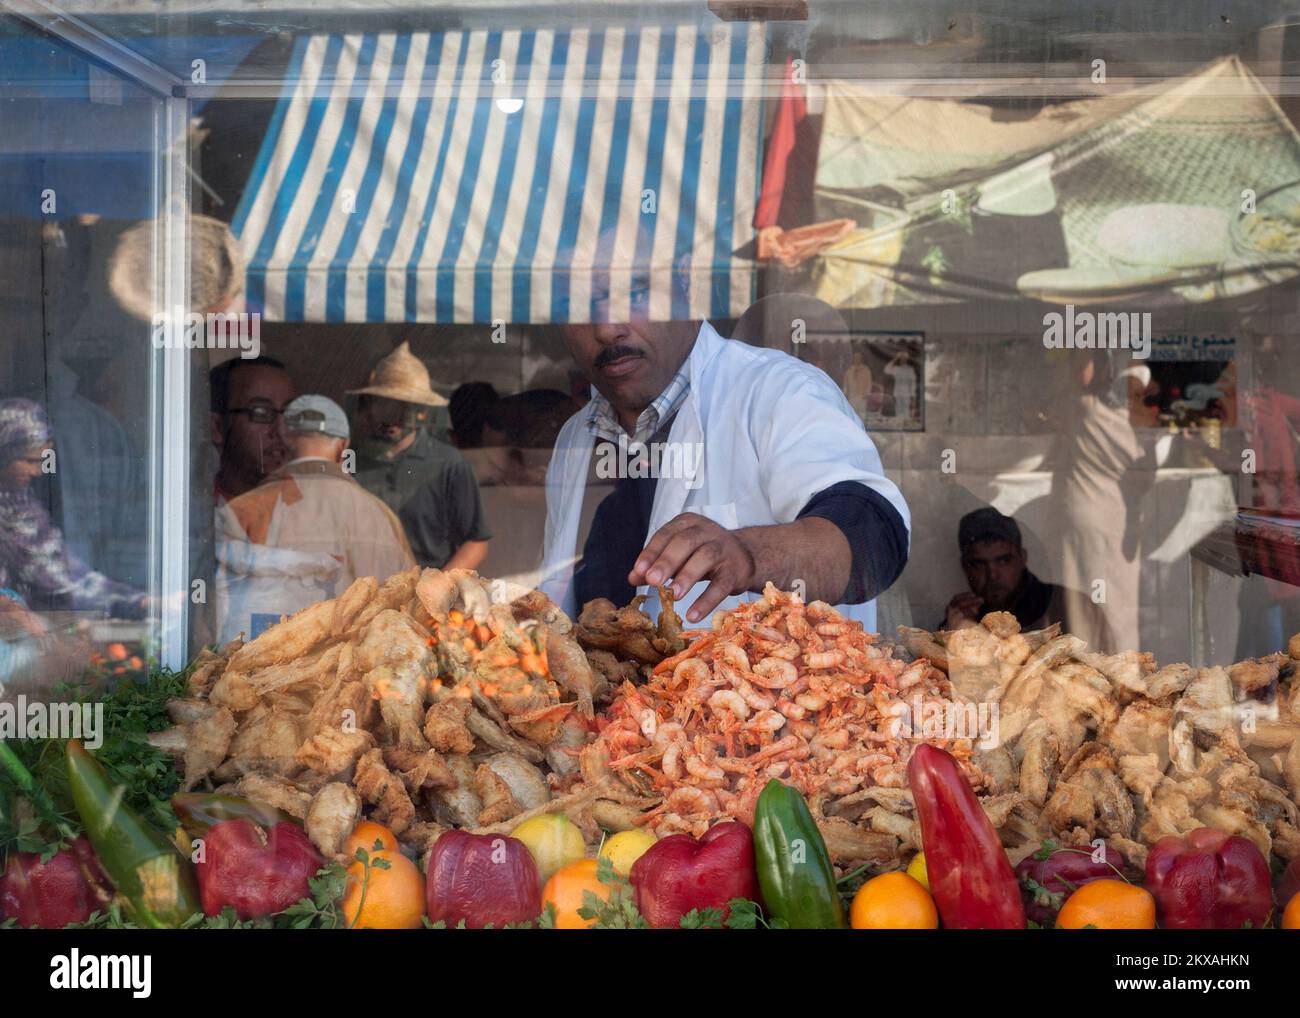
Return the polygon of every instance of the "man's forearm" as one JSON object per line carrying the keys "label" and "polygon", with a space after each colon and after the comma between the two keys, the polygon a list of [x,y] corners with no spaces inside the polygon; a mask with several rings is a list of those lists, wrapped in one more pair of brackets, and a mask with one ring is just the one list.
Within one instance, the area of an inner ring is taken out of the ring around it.
{"label": "man's forearm", "polygon": [[446,565],[444,569],[458,568],[475,569],[486,557],[489,545],[489,541],[467,541],[458,548]]}
{"label": "man's forearm", "polygon": [[754,564],[750,589],[760,593],[767,581],[784,590],[791,590],[798,581],[803,582],[806,601],[819,600],[836,603],[842,598],[849,582],[852,563],[852,549],[842,530],[828,520],[818,517],[807,517],[789,523],[743,528],[734,533],[749,552]]}

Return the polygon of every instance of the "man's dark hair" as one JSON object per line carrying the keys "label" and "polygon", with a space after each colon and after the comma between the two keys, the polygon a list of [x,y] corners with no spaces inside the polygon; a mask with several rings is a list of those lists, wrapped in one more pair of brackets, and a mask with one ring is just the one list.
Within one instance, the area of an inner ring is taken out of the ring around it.
{"label": "man's dark hair", "polygon": [[452,430],[458,443],[466,447],[476,447],[481,444],[484,427],[490,425],[500,431],[496,418],[501,399],[494,386],[486,382],[468,382],[460,386],[451,394],[448,410]]}
{"label": "man's dark hair", "polygon": [[221,363],[212,368],[209,375],[211,406],[212,412],[225,413],[228,408],[232,376],[239,369],[260,366],[287,371],[285,365],[277,359],[267,356],[260,356],[253,358],[234,357]]}
{"label": "man's dark hair", "polygon": [[1018,547],[1022,546],[1022,537],[1018,526],[1014,520],[991,507],[985,507],[967,513],[959,522],[958,535],[959,549],[964,553],[971,545],[985,541],[1006,541]]}

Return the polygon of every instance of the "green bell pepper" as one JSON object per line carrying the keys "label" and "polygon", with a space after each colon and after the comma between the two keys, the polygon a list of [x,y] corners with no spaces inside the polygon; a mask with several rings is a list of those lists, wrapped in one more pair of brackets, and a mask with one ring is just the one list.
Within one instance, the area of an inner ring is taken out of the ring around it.
{"label": "green bell pepper", "polygon": [[773,778],[766,786],[757,801],[753,830],[756,866],[763,901],[769,915],[796,929],[847,929],[846,917],[826,845],[801,793]]}
{"label": "green bell pepper", "polygon": [[190,862],[165,835],[148,824],[122,801],[124,788],[114,784],[101,764],[94,760],[77,739],[68,741],[66,749],[68,779],[74,805],[101,865],[123,899],[130,919],[141,926],[151,928],[178,928],[193,914],[202,912],[194,871]]}

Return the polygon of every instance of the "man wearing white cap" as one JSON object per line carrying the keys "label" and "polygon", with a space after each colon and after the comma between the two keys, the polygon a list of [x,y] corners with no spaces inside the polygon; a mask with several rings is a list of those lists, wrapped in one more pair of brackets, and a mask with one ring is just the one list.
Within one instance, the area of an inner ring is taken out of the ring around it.
{"label": "man wearing white cap", "polygon": [[309,570],[318,576],[322,597],[337,595],[358,577],[374,576],[380,580],[416,564],[400,523],[382,501],[365,491],[341,466],[351,431],[341,406],[321,395],[302,395],[287,404],[280,426],[293,458],[255,488],[232,500],[219,510],[219,555],[227,569],[245,570],[249,575],[273,575],[279,567],[274,551],[287,551],[303,556],[296,577]]}
{"label": "man wearing white cap", "polygon": [[433,390],[428,370],[404,342],[375,366],[365,387],[348,392],[359,397],[356,409],[358,440],[357,483],[384,502],[400,519],[418,564],[439,568],[476,568],[486,558],[490,538],[473,469],[461,453],[432,434],[432,409],[448,405],[448,400]]}

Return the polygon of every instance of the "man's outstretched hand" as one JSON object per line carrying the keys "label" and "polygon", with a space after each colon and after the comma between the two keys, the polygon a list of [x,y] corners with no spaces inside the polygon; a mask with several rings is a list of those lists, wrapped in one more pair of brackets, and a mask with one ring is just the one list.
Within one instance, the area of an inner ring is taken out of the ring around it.
{"label": "man's outstretched hand", "polygon": [[836,603],[844,594],[850,574],[852,551],[846,536],[833,522],[817,517],[807,517],[787,523],[728,530],[711,520],[695,513],[683,513],[668,522],[651,537],[635,563],[628,579],[633,586],[665,584],[671,580],[674,596],[681,599],[701,580],[709,584],[687,610],[685,619],[693,625],[706,617],[729,595],[760,590],[767,581],[786,591],[799,582],[807,600],[821,599]]}
{"label": "man's outstretched hand", "polygon": [[728,596],[751,589],[755,576],[754,556],[736,531],[730,531],[708,518],[692,513],[683,513],[668,522],[652,536],[634,564],[628,580],[633,586],[665,584],[671,579],[674,597],[681,598],[699,581],[707,579],[710,584],[691,606],[686,615],[687,621],[694,623],[704,618]]}

